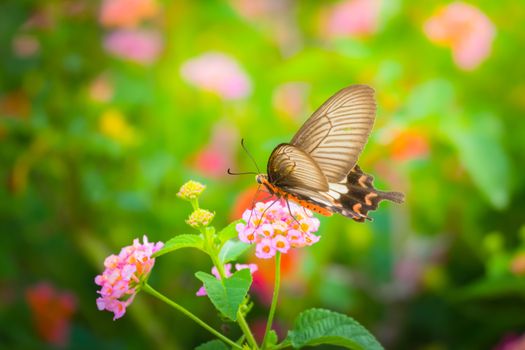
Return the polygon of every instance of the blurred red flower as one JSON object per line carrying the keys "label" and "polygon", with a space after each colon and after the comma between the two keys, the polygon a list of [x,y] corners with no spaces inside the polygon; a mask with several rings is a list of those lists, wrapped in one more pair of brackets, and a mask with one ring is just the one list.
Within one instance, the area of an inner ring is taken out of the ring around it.
{"label": "blurred red flower", "polygon": [[[258,269],[253,275],[253,280],[252,289],[262,302],[268,305],[271,303],[272,295],[274,286],[275,266],[275,259],[257,259],[254,255],[249,263],[255,263],[258,265]],[[303,279],[298,272],[299,271],[303,261],[303,254],[300,250],[292,249],[286,254],[281,254],[281,285],[284,291],[285,290],[291,287],[294,289],[301,288],[304,284]]]}
{"label": "blurred red flower", "polygon": [[58,291],[50,283],[43,282],[26,289],[26,300],[32,313],[34,325],[39,336],[45,341],[56,346],[66,346],[69,340],[70,326],[71,319],[76,307],[76,301],[74,296],[68,292]]}
{"label": "blurred red flower", "polygon": [[241,218],[244,211],[248,209],[252,209],[255,203],[260,202],[266,202],[276,200],[277,198],[261,190],[257,191],[258,186],[254,185],[246,189],[240,193],[236,200],[232,211],[230,215],[230,220],[237,220]]}

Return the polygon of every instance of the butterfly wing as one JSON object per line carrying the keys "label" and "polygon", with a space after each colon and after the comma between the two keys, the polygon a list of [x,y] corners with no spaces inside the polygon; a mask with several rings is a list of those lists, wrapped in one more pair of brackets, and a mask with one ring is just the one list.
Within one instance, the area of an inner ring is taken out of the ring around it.
{"label": "butterfly wing", "polygon": [[299,130],[290,143],[310,155],[330,183],[344,182],[350,172],[357,162],[359,156],[366,143],[375,119],[376,107],[374,96],[374,91],[371,87],[364,85],[353,85],[339,91],[329,99],[317,110],[311,116]]}
{"label": "butterfly wing", "polygon": [[288,144],[280,144],[275,148],[270,157],[267,165],[268,179],[274,185],[286,191],[293,191],[294,188],[303,188],[316,191],[328,191],[329,186],[326,178],[321,170],[311,156],[296,146]]}

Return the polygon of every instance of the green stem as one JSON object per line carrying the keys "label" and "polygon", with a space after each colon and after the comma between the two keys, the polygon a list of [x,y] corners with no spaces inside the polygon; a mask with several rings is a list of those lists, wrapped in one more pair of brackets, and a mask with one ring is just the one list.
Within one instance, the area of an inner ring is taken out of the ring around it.
{"label": "green stem", "polygon": [[176,303],[171,300],[154,289],[149,284],[145,283],[142,287],[142,290],[159,299],[163,301],[174,308],[190,318],[198,324],[207,330],[221,340],[228,344],[234,348],[242,350],[242,347],[238,344],[226,337],[210,326],[188,310]]}
{"label": "green stem", "polygon": [[255,339],[243,315],[240,309],[239,310],[237,314],[237,321],[239,325],[239,326],[245,335],[248,342],[252,347],[254,349],[258,350],[259,348]]}
{"label": "green stem", "polygon": [[278,297],[280,286],[280,275],[281,255],[279,251],[275,254],[275,280],[272,300],[268,318],[265,333],[261,347],[263,349],[265,349],[267,338],[272,326],[272,324],[275,313]]}

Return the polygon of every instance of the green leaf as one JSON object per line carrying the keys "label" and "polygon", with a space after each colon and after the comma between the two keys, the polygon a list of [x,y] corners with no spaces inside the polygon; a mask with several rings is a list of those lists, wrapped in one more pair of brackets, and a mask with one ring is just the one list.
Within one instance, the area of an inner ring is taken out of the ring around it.
{"label": "green leaf", "polygon": [[294,329],[288,333],[288,338],[294,348],[300,348],[306,346],[314,346],[322,344],[328,344],[356,350],[382,350],[383,348],[377,340],[362,326],[351,317],[328,310],[320,309],[311,309],[301,313],[295,322]]}
{"label": "green leaf", "polygon": [[156,252],[152,257],[157,257],[176,250],[183,248],[195,248],[203,250],[204,246],[204,242],[203,238],[199,235],[193,234],[181,234],[183,235],[178,235],[166,242],[163,248]]}
{"label": "green leaf", "polygon": [[202,344],[195,348],[195,350],[228,350],[228,348],[224,343],[219,340],[213,340]]}
{"label": "green leaf", "polygon": [[226,263],[235,260],[246,251],[251,248],[251,245],[238,240],[229,240],[224,244],[219,253],[219,258],[221,262]]}
{"label": "green leaf", "polygon": [[270,330],[267,337],[266,344],[268,347],[272,347],[277,344],[278,340],[278,336],[276,332],[274,330]]}
{"label": "green leaf", "polygon": [[445,125],[447,133],[458,151],[459,159],[472,178],[473,182],[488,199],[493,206],[498,209],[503,209],[509,204],[510,182],[510,161],[503,147],[498,131],[501,127],[497,117],[489,113],[478,113],[466,115],[455,115],[448,118]]}
{"label": "green leaf", "polygon": [[252,283],[252,277],[249,269],[242,269],[223,281],[217,279],[212,275],[202,272],[198,272],[194,275],[203,282],[208,296],[214,305],[220,312],[231,320],[236,321],[238,310],[246,295]]}
{"label": "green leaf", "polygon": [[237,224],[245,222],[241,219],[238,220],[234,221],[225,227],[218,233],[218,237],[219,237],[222,243],[223,243],[238,236],[238,234],[235,228]]}

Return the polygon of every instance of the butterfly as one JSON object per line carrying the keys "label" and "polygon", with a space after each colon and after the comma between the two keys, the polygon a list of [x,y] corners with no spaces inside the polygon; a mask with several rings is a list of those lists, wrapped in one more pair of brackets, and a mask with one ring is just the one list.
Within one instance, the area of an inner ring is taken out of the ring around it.
{"label": "butterfly", "polygon": [[293,201],[306,208],[323,215],[328,216],[338,213],[359,222],[369,219],[368,212],[377,208],[380,201],[385,200],[400,203],[404,202],[404,195],[399,192],[385,192],[376,189],[373,184],[373,177],[363,172],[357,163],[358,158],[366,143],[374,123],[376,112],[376,105],[373,89],[366,85],[352,85],[341,90],[331,97],[313,113],[298,131],[289,143],[281,143],[272,151],[267,164],[267,174],[258,174],[255,181],[264,186],[268,192],[281,199]]}

